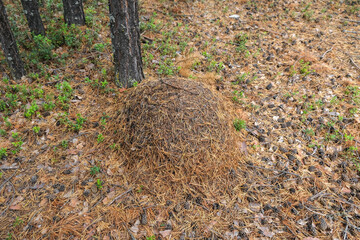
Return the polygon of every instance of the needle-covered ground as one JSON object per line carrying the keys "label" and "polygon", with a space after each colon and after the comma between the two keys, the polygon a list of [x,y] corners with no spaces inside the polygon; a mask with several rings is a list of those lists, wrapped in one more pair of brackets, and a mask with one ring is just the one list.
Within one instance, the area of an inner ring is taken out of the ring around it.
{"label": "needle-covered ground", "polygon": [[[63,24],[62,5],[60,0],[40,0],[42,17],[47,31],[47,37],[33,37],[29,34],[20,1],[5,1],[11,24],[29,75],[17,82],[9,78],[4,56],[0,54],[0,171],[0,238],[5,239],[284,239],[357,239],[360,231],[360,116],[360,2],[356,0],[334,1],[283,1],[237,0],[179,1],[161,0],[140,1],[142,52],[146,81],[135,85],[132,89],[118,89],[113,83],[113,71],[107,1],[85,1],[86,27],[68,27]],[[181,145],[186,154],[195,154],[193,170],[187,162],[181,162]],[[165,91],[159,98],[171,105],[171,112],[154,97],[160,92],[146,87]],[[210,95],[208,99],[197,100],[195,92]],[[149,152],[139,152],[137,148],[149,145]],[[141,112],[142,106],[154,120],[144,119],[147,115]],[[199,159],[208,159],[208,170]],[[163,112],[177,124],[170,124]],[[218,143],[224,147],[209,151]],[[209,145],[207,156],[202,144]],[[203,142],[195,142],[200,135]],[[176,103],[175,95],[182,101]],[[144,140],[135,137],[142,134]]]}

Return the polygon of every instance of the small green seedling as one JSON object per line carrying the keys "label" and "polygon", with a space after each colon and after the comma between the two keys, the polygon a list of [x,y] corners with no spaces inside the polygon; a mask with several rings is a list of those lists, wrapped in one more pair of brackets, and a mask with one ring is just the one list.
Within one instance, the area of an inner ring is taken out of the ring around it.
{"label": "small green seedling", "polygon": [[100,190],[103,188],[102,183],[103,185],[103,181],[99,179],[97,179],[96,184],[97,188]]}
{"label": "small green seedling", "polygon": [[239,131],[246,128],[246,122],[244,120],[240,119],[235,119],[233,123],[234,127],[236,130],[237,131]]}
{"label": "small green seedling", "polygon": [[90,173],[91,175],[95,175],[100,172],[101,168],[100,170],[100,167],[96,166],[94,166],[90,168]]}

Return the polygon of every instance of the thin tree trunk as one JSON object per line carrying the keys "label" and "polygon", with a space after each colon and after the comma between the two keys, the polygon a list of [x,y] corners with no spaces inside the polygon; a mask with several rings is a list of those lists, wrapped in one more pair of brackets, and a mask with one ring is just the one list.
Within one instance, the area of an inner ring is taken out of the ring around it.
{"label": "thin tree trunk", "polygon": [[44,26],[39,13],[39,8],[38,1],[36,0],[21,0],[25,15],[27,19],[30,30],[36,35],[42,34],[41,35],[45,36],[45,31]]}
{"label": "thin tree trunk", "polygon": [[85,17],[84,13],[82,0],[63,0],[64,15],[65,23],[69,25],[75,24],[76,25],[85,25]]}
{"label": "thin tree trunk", "polygon": [[114,56],[115,74],[115,82],[118,87],[132,87],[137,81],[137,83],[141,82],[144,78],[141,53],[138,8],[138,4],[137,0],[109,0],[110,25]]}
{"label": "thin tree trunk", "polygon": [[8,20],[4,4],[3,4],[2,0],[0,0],[0,42],[5,55],[7,61],[11,69],[13,76],[15,79],[19,79],[26,74],[25,73],[25,72],[22,60],[21,60],[15,39],[12,33]]}

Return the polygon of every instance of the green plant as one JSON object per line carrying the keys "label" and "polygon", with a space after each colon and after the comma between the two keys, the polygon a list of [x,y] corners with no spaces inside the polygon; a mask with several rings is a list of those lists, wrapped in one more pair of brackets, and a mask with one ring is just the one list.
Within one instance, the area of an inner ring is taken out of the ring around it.
{"label": "green plant", "polygon": [[239,119],[235,119],[233,123],[233,125],[237,132],[238,131],[239,131],[246,128],[246,124],[245,120]]}
{"label": "green plant", "polygon": [[81,46],[81,39],[82,32],[79,27],[74,24],[73,24],[70,26],[66,25],[68,24],[63,24],[62,26],[62,30],[64,38],[64,43],[68,46],[72,48],[77,48]]}
{"label": "green plant", "polygon": [[61,143],[62,148],[67,149],[69,145],[69,141],[67,140],[62,140]]}
{"label": "green plant", "polygon": [[0,129],[0,136],[2,137],[6,136],[7,133],[6,130],[2,129]]}
{"label": "green plant", "polygon": [[14,227],[16,227],[22,224],[23,224],[23,220],[17,216],[13,224]]}
{"label": "green plant", "polygon": [[156,240],[156,239],[155,235],[151,235],[153,236],[146,237],[146,240]]}
{"label": "green plant", "polygon": [[43,109],[46,111],[50,111],[55,108],[55,103],[51,101],[49,102],[47,102],[43,103]]}
{"label": "green plant", "polygon": [[7,148],[0,148],[0,159],[1,159],[7,156]]}
{"label": "green plant", "polygon": [[86,118],[82,117],[81,114],[77,114],[77,119],[76,117],[75,122],[70,120],[67,116],[67,113],[63,113],[65,114],[60,114],[60,120],[59,118],[60,123],[64,124],[70,130],[74,130],[72,131],[79,132],[82,128],[82,127],[86,120]]}
{"label": "green plant", "polygon": [[38,126],[34,126],[33,128],[33,132],[37,134],[40,132],[40,127]]}
{"label": "green plant", "polygon": [[234,39],[234,42],[237,47],[236,46],[236,51],[242,53],[244,53],[248,51],[246,45],[247,42],[249,37],[248,36],[246,33],[239,33],[241,34],[237,34]]}
{"label": "green plant", "polygon": [[114,143],[110,145],[110,149],[115,150],[115,149],[119,149],[119,145],[118,145],[115,143]]}
{"label": "green plant", "polygon": [[63,109],[66,110],[69,108],[68,102],[70,101],[70,97],[72,96],[73,90],[70,84],[66,81],[63,82],[56,85],[57,88],[60,92],[60,96],[59,94],[58,99]]}
{"label": "green plant", "polygon": [[303,62],[305,61],[301,59],[299,63],[300,63],[300,74],[303,74],[301,75],[306,76],[313,72],[314,72],[314,70],[310,70],[310,62]]}
{"label": "green plant", "polygon": [[6,235],[8,236],[4,239],[7,240],[12,240],[13,238],[12,232],[11,234],[10,232]]}
{"label": "green plant", "polygon": [[22,149],[23,141],[19,140],[21,141],[18,141],[12,142],[12,145],[16,148],[10,151],[14,154],[15,154],[21,150]]}
{"label": "green plant", "polygon": [[143,185],[140,185],[138,189],[137,190],[138,193],[141,193],[143,191],[144,187]]}
{"label": "green plant", "polygon": [[345,139],[345,141],[353,141],[354,139],[354,138],[350,133],[349,135],[345,133],[344,135]]}
{"label": "green plant", "polygon": [[37,102],[32,102],[32,104],[27,108],[25,108],[24,117],[25,115],[25,117],[30,119],[32,116],[36,114],[36,112],[39,110],[39,106],[35,103]]}
{"label": "green plant", "polygon": [[5,125],[7,128],[10,128],[12,124],[11,123],[8,119],[8,117],[3,117]]}
{"label": "green plant", "polygon": [[174,75],[179,72],[180,68],[181,67],[176,67],[172,61],[170,60],[172,59],[165,59],[164,62],[160,62],[159,67],[157,70],[157,73],[160,75],[168,76],[170,75]]}
{"label": "green plant", "polygon": [[244,83],[248,75],[247,73],[242,73],[244,74],[239,75],[236,77],[236,81],[234,82],[231,83],[233,84],[237,84]]}
{"label": "green plant", "polygon": [[233,99],[233,101],[239,103],[243,103],[240,99],[240,98],[244,98],[244,93],[245,92],[241,91],[240,92],[236,90],[232,93],[234,94]]}
{"label": "green plant", "polygon": [[97,142],[100,143],[104,141],[104,136],[102,134],[98,134],[97,138]]}
{"label": "green plant", "polygon": [[5,84],[9,84],[9,78],[6,76],[5,75],[2,79],[2,80],[4,83]]}
{"label": "green plant", "polygon": [[[34,61],[45,60],[49,60],[53,58],[52,50],[54,49],[54,45],[53,45],[51,40],[45,36],[39,35],[33,37],[33,41],[35,45],[34,49],[31,54],[30,57],[31,59],[32,57]],[[32,62],[35,63],[37,62]]]}
{"label": "green plant", "polygon": [[315,134],[314,130],[310,128],[308,128],[305,130],[305,134],[309,136],[314,136]]}
{"label": "green plant", "polygon": [[99,179],[97,179],[96,184],[97,188],[100,190],[103,188],[103,184],[102,186],[103,182],[103,181]]}
{"label": "green plant", "polygon": [[94,166],[90,168],[90,173],[91,175],[95,175],[100,172],[101,168],[97,166]]}
{"label": "green plant", "polygon": [[105,48],[105,44],[101,43],[97,43],[95,44],[94,44],[93,48],[94,50],[99,52],[103,52]]}

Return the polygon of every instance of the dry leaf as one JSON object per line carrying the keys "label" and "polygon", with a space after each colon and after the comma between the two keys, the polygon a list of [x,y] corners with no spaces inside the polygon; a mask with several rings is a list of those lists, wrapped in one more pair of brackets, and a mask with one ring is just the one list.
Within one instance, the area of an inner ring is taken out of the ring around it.
{"label": "dry leaf", "polygon": [[13,205],[8,208],[11,210],[22,210],[22,207],[19,205]]}
{"label": "dry leaf", "polygon": [[39,203],[39,207],[42,207],[46,205],[47,201],[47,199],[45,198]]}
{"label": "dry leaf", "polygon": [[54,140],[56,138],[54,136],[50,135],[49,135],[46,137],[50,140]]}
{"label": "dry leaf", "polygon": [[246,142],[242,141],[243,142],[238,142],[238,144],[240,151],[246,155],[248,155],[247,147]]}
{"label": "dry leaf", "polygon": [[76,149],[70,149],[66,152],[70,155],[74,155],[78,153],[78,150]]}
{"label": "dry leaf", "polygon": [[319,238],[307,237],[305,238],[301,239],[303,240],[321,240]]}
{"label": "dry leaf", "polygon": [[351,191],[349,188],[344,187],[341,189],[341,193],[349,193],[350,195]]}
{"label": "dry leaf", "polygon": [[19,196],[16,198],[15,199],[12,204],[12,206],[16,205],[22,201],[23,199],[24,201],[24,197],[20,196]]}
{"label": "dry leaf", "polygon": [[133,233],[137,233],[139,231],[139,227],[138,227],[140,223],[139,219],[138,221],[137,219],[135,223],[130,229]]}
{"label": "dry leaf", "polygon": [[78,199],[76,198],[72,198],[74,199],[71,199],[69,204],[70,206],[75,208],[79,203]]}
{"label": "dry leaf", "polygon": [[114,197],[115,195],[115,191],[110,192],[103,200],[103,204],[105,205],[108,205]]}
{"label": "dry leaf", "polygon": [[163,236],[161,237],[165,237],[164,238],[170,235],[172,231],[170,230],[166,230],[158,232]]}
{"label": "dry leaf", "polygon": [[262,232],[264,236],[271,238],[276,234],[272,232],[270,232],[268,227],[259,227],[259,228]]}

